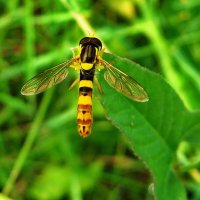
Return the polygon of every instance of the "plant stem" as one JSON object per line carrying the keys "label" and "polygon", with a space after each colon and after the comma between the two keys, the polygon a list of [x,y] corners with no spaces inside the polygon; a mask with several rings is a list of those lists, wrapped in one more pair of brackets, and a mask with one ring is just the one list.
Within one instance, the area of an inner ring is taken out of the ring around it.
{"label": "plant stem", "polygon": [[19,175],[20,171],[21,171],[25,161],[31,148],[34,141],[37,135],[43,120],[52,96],[53,92],[53,90],[48,91],[50,92],[46,92],[42,100],[42,102],[36,115],[36,117],[33,123],[32,127],[29,132],[26,139],[24,144],[15,162],[9,177],[3,189],[3,193],[7,195],[11,192],[12,188],[15,183],[17,178]]}

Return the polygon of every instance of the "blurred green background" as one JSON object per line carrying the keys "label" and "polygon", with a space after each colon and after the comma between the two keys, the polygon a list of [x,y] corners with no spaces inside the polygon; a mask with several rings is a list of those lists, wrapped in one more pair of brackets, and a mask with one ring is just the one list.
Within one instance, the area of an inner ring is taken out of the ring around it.
{"label": "blurred green background", "polygon": [[[68,87],[78,75],[71,70],[69,78],[59,85],[38,96],[25,97],[20,94],[20,90],[25,81],[46,68],[51,67],[72,57],[71,48],[77,46],[81,38],[91,33],[102,40],[105,46],[110,52],[130,59],[153,71],[162,75],[177,92],[188,109],[193,111],[200,108],[200,11],[200,2],[195,0],[160,1],[156,0],[123,0],[119,1],[113,0],[73,0],[69,1],[65,0],[51,1],[12,0],[8,1],[0,0],[0,153],[0,187],[3,193],[15,199],[70,199],[74,200],[89,199],[111,199],[115,200],[124,199],[148,200],[153,199],[152,178],[145,164],[134,154],[125,136],[118,131],[107,119],[103,109],[95,97],[93,99],[93,106],[94,122],[91,136],[86,139],[80,138],[77,132],[76,115],[78,91],[77,87],[68,92]],[[186,188],[189,199],[200,199],[200,174],[198,170],[192,171],[180,171],[180,175]],[[184,142],[180,148],[178,159],[187,162],[192,155],[200,156],[199,148],[191,148],[190,144]]]}

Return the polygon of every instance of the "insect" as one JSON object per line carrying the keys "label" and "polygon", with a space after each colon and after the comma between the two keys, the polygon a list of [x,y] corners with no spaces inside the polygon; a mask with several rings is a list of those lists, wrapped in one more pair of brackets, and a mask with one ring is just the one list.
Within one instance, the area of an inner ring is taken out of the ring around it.
{"label": "insect", "polygon": [[87,137],[91,131],[93,121],[92,112],[92,100],[93,80],[96,80],[97,86],[101,93],[101,88],[95,76],[95,70],[105,69],[104,77],[106,81],[112,88],[133,100],[140,102],[144,102],[148,101],[148,96],[144,89],[132,78],[118,69],[116,68],[106,61],[102,59],[103,50],[102,47],[102,42],[98,38],[92,37],[85,37],[80,40],[79,47],[79,53],[69,60],[58,65],[54,67],[48,69],[35,76],[31,79],[22,87],[21,92],[22,95],[34,95],[40,93],[49,88],[59,83],[65,79],[68,75],[68,71],[69,67],[73,67],[76,70],[80,72],[80,78],[74,81],[73,86],[79,82],[79,91],[77,121],[79,134],[83,137]]}

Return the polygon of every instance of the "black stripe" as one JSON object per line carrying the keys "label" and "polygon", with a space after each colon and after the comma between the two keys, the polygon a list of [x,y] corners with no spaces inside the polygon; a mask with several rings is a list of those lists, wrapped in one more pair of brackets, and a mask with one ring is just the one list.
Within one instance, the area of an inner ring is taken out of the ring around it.
{"label": "black stripe", "polygon": [[81,87],[80,86],[79,91],[82,95],[87,96],[88,93],[91,92],[92,92],[92,88],[88,87]]}
{"label": "black stripe", "polygon": [[87,70],[81,70],[80,73],[80,81],[83,80],[89,80],[93,82],[94,75],[95,69],[94,71],[94,66],[92,69],[85,71]]}
{"label": "black stripe", "polygon": [[[95,66],[93,66],[93,68],[89,70],[81,70],[80,73],[80,81],[83,80],[88,80],[93,82],[95,70]],[[90,92],[92,92],[92,88],[88,87],[80,87],[79,90],[80,94],[83,94],[81,95],[88,96],[86,95]]]}

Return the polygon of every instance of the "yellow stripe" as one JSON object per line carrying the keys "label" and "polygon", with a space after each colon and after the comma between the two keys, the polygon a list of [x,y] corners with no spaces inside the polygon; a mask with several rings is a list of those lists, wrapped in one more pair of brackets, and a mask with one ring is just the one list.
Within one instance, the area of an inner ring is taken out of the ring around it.
{"label": "yellow stripe", "polygon": [[86,96],[80,95],[78,101],[79,106],[80,104],[85,105],[92,105],[92,100],[91,96]]}
{"label": "yellow stripe", "polygon": [[[90,121],[91,124],[92,118],[91,113],[89,112],[87,112],[83,114],[82,112],[78,112],[77,119],[83,121],[91,120]],[[82,124],[80,121],[79,124]]]}
{"label": "yellow stripe", "polygon": [[79,84],[79,88],[82,87],[86,87],[93,88],[93,82],[90,80],[81,80]]}
{"label": "yellow stripe", "polygon": [[93,64],[91,63],[81,63],[81,67],[85,70],[90,70],[93,66]]}

